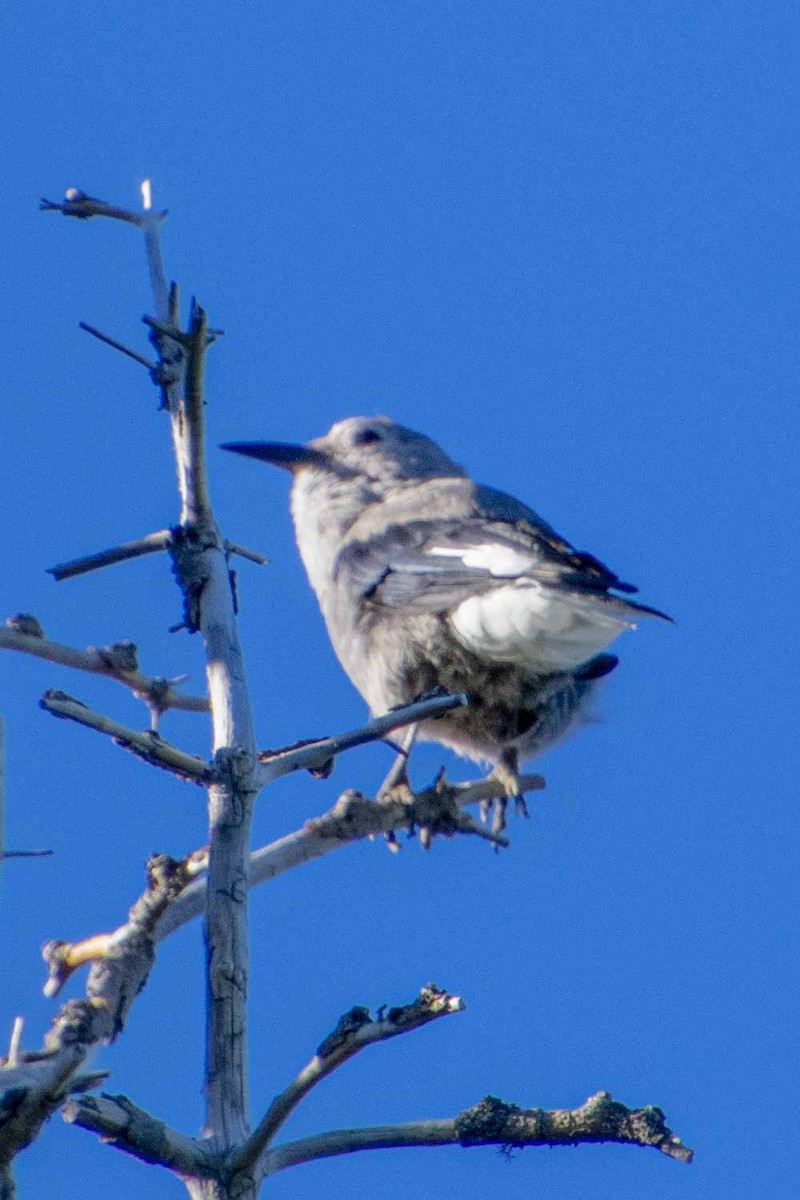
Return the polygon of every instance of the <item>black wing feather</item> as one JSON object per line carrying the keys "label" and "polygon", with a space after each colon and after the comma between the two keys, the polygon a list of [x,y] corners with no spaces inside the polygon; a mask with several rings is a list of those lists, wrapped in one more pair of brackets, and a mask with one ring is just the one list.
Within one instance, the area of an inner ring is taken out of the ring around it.
{"label": "black wing feather", "polygon": [[611,588],[633,591],[592,555],[577,552],[531,510],[495,489],[476,488],[473,512],[464,517],[401,522],[388,525],[384,532],[365,540],[352,540],[344,546],[335,563],[335,578],[347,577],[348,584],[367,600],[380,606],[420,612],[447,611],[472,596],[509,584],[509,576],[494,575],[488,568],[466,565],[461,558],[431,553],[431,547],[465,551],[481,544],[495,544],[531,557],[531,565],[516,577],[531,577],[543,586],[560,587],[572,592],[605,596]]}

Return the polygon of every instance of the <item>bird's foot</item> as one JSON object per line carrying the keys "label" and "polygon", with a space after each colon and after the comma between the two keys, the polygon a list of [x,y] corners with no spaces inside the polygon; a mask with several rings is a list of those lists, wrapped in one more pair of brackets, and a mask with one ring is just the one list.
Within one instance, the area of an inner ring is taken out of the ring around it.
{"label": "bird's foot", "polygon": [[515,761],[503,757],[495,766],[489,777],[498,781],[506,794],[491,801],[482,801],[480,806],[481,818],[485,824],[488,820],[491,811],[491,830],[493,834],[501,834],[507,825],[506,816],[508,801],[513,799],[516,815],[527,818],[529,814],[524,795],[522,781]]}

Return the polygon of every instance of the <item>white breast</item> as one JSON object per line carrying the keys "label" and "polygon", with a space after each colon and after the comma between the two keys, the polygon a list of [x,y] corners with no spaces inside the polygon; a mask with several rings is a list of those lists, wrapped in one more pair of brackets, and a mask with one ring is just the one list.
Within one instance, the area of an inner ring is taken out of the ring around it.
{"label": "white breast", "polygon": [[537,672],[544,673],[572,670],[603,650],[624,630],[635,628],[635,624],[605,600],[543,587],[532,580],[518,580],[508,585],[465,600],[450,614],[450,623],[457,636],[469,650],[500,662],[515,662]]}

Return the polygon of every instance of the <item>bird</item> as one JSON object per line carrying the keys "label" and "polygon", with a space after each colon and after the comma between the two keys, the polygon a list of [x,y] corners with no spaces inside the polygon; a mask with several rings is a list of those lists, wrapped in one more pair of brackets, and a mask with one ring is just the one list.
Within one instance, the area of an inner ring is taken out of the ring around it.
{"label": "bird", "polygon": [[383,417],[348,417],[306,444],[227,442],[223,448],[288,470],[292,477],[290,505],[299,552],[339,662],[375,716],[439,690],[465,694],[469,704],[442,717],[420,722],[413,735],[440,743],[470,760],[488,763],[505,784],[508,796],[519,796],[519,766],[568,734],[581,719],[596,685],[618,665],[608,646],[642,617],[670,620],[665,614],[630,598],[636,591],[591,554],[577,550],[532,509],[510,495],[475,481],[430,438]]}

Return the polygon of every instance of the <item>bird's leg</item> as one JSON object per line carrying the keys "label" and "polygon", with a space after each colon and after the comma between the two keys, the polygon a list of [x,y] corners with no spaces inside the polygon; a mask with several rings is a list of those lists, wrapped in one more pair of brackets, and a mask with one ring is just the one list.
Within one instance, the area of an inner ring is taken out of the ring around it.
{"label": "bird's leg", "polygon": [[[395,759],[377,793],[376,800],[380,802],[391,794],[398,795],[403,802],[409,805],[413,803],[414,797],[408,778],[407,767],[408,757],[416,735],[417,723],[405,728],[399,740],[384,739],[388,745],[392,746],[397,752]],[[395,833],[391,830],[383,835],[390,850],[397,852],[400,847]]]}
{"label": "bird's leg", "polygon": [[405,728],[399,739],[389,742],[397,751],[396,757],[377,793],[378,800],[389,792],[399,789],[403,789],[410,794],[411,790],[407,772],[408,758],[416,736],[418,726],[416,723]]}
{"label": "bird's leg", "polygon": [[514,799],[516,814],[527,817],[528,813],[520,782],[518,754],[515,748],[510,748],[503,751],[490,776],[498,780],[504,788],[506,794],[493,802],[481,802],[481,815],[484,822],[488,817],[490,806],[492,809],[491,833],[500,834],[506,827],[505,813],[508,799]]}

